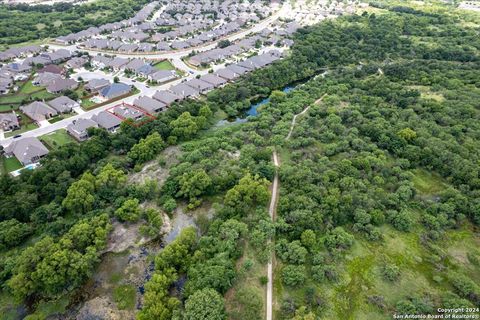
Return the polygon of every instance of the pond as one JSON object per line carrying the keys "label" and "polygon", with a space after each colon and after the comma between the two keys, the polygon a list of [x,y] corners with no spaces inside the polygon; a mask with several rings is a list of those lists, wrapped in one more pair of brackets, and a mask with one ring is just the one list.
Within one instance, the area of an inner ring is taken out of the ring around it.
{"label": "pond", "polygon": [[[218,127],[224,126],[230,124],[243,123],[248,121],[248,117],[254,117],[258,115],[258,108],[270,102],[270,98],[266,98],[252,105],[251,106],[245,113],[242,117],[231,118],[218,121],[216,125]],[[288,86],[281,90],[285,93],[288,93],[295,89],[296,86]]]}

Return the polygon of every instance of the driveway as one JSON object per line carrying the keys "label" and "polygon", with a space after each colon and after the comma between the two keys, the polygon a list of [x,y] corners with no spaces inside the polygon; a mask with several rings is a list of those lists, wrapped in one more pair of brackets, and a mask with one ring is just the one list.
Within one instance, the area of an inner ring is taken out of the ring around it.
{"label": "driveway", "polygon": [[48,120],[41,120],[43,121],[39,121],[38,124],[40,128],[44,128],[49,126],[51,125],[49,121],[48,123]]}

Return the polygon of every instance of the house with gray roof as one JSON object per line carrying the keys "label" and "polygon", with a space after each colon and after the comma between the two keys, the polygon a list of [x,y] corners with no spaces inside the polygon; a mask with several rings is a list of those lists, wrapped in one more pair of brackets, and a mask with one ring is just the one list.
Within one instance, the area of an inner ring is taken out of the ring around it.
{"label": "house with gray roof", "polygon": [[25,106],[21,106],[20,109],[23,113],[33,120],[37,122],[39,122],[53,117],[58,115],[58,112],[43,102],[37,101],[35,101],[30,104]]}
{"label": "house with gray roof", "polygon": [[15,112],[10,112],[8,113],[0,113],[0,128],[4,131],[11,131],[15,130],[20,129],[20,125],[18,119],[18,118]]}
{"label": "house with gray roof", "polygon": [[88,59],[84,57],[74,57],[66,62],[65,64],[68,68],[75,69],[79,69],[83,67],[88,61]]}
{"label": "house with gray roof", "polygon": [[79,120],[74,120],[72,123],[67,126],[67,132],[72,136],[79,141],[84,141],[88,139],[88,129],[91,128],[97,128],[98,124],[94,121],[90,119],[77,119]]}
{"label": "house with gray roof", "polygon": [[128,64],[129,63],[129,59],[117,57],[112,60],[108,62],[107,66],[112,68],[113,70],[118,71],[124,68],[124,66]]}
{"label": "house with gray roof", "polygon": [[32,80],[32,84],[34,85],[41,86],[46,86],[52,83],[57,80],[62,79],[62,76],[57,74],[51,73],[43,73],[38,75]]}
{"label": "house with gray roof", "polygon": [[14,140],[10,145],[5,148],[5,156],[10,157],[14,156],[25,166],[37,162],[44,157],[49,153],[48,149],[42,144],[38,138],[33,137],[29,137],[18,140]]}
{"label": "house with gray roof", "polygon": [[220,69],[213,73],[216,75],[228,81],[232,81],[240,76],[241,75],[227,68],[222,68],[224,69]]}
{"label": "house with gray roof", "polygon": [[184,83],[187,85],[195,89],[201,93],[205,93],[208,91],[213,89],[215,87],[210,83],[206,82],[199,79],[193,79],[186,82]]}
{"label": "house with gray roof", "polygon": [[185,49],[190,47],[190,45],[185,41],[173,41],[171,45],[172,48],[177,50],[180,49]]}
{"label": "house with gray roof", "polygon": [[108,66],[109,66],[113,59],[103,56],[99,55],[91,59],[91,63],[94,67],[102,69]]}
{"label": "house with gray roof", "polygon": [[216,75],[211,73],[208,73],[208,74],[201,76],[199,79],[202,81],[212,84],[215,88],[223,85],[227,83],[227,80]]}
{"label": "house with gray roof", "polygon": [[66,79],[60,78],[62,79],[57,79],[53,81],[54,82],[48,84],[46,90],[50,93],[57,94],[66,90],[73,90],[77,88],[78,84],[75,80],[71,79]]}
{"label": "house with gray roof", "polygon": [[117,49],[117,50],[121,52],[131,53],[136,51],[138,49],[138,45],[136,44],[124,44]]}
{"label": "house with gray roof", "polygon": [[137,72],[138,69],[142,67],[146,64],[143,60],[139,59],[131,59],[124,67],[125,70],[129,70],[133,72]]}
{"label": "house with gray roof", "polygon": [[178,77],[175,71],[173,70],[160,70],[148,75],[148,79],[161,83],[173,80],[177,78]]}
{"label": "house with gray roof", "polygon": [[250,71],[249,70],[249,69],[243,67],[238,65],[239,64],[232,64],[227,66],[226,65],[226,69],[230,70],[235,73],[239,75],[242,75]]}
{"label": "house with gray roof", "polygon": [[147,77],[152,74],[156,72],[156,70],[152,65],[148,64],[145,64],[139,68],[136,69],[136,74],[143,77]]}
{"label": "house with gray roof", "polygon": [[194,98],[199,96],[200,95],[200,91],[195,89],[192,87],[184,83],[181,83],[174,86],[170,87],[169,91],[176,95],[181,97],[182,99],[189,98]]}
{"label": "house with gray roof", "polygon": [[114,132],[120,127],[121,123],[122,122],[120,118],[111,113],[106,111],[103,111],[98,114],[91,117],[92,120],[97,123],[99,127],[105,129],[110,132]]}
{"label": "house with gray roof", "polygon": [[89,81],[88,81],[86,85],[84,87],[87,91],[92,92],[97,92],[110,85],[110,81],[105,79],[93,79]]}
{"label": "house with gray roof", "polygon": [[144,117],[145,115],[144,113],[137,109],[125,104],[124,104],[114,107],[113,110],[114,114],[122,119],[131,119],[135,121],[136,121]]}
{"label": "house with gray roof", "polygon": [[65,96],[61,96],[61,97],[56,98],[48,102],[48,106],[49,105],[60,113],[69,113],[71,112],[73,108],[80,107],[79,103]]}
{"label": "house with gray roof", "polygon": [[166,104],[155,99],[147,96],[143,96],[141,97],[136,99],[133,104],[137,107],[145,111],[146,112],[151,114],[161,112],[166,110],[167,109],[167,105]]}
{"label": "house with gray roof", "polygon": [[175,94],[169,91],[161,90],[159,91],[157,91],[153,96],[154,99],[159,101],[167,105],[168,106],[175,102],[179,101],[183,99],[182,97]]}
{"label": "house with gray roof", "polygon": [[258,68],[259,68],[259,64],[258,66],[250,57],[249,59],[247,59],[238,63],[237,65],[249,70],[250,71],[252,71]]}
{"label": "house with gray roof", "polygon": [[123,83],[114,83],[102,89],[99,93],[100,96],[106,100],[110,100],[127,94],[132,90],[131,86]]}

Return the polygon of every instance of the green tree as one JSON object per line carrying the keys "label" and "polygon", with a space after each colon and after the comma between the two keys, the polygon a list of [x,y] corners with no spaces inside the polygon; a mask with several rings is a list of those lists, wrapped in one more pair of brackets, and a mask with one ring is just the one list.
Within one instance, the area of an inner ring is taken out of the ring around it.
{"label": "green tree", "polygon": [[176,136],[183,139],[188,139],[198,132],[199,127],[194,117],[188,112],[183,112],[177,119],[172,121],[170,125],[172,128],[172,135]]}
{"label": "green tree", "polygon": [[164,147],[164,143],[162,138],[158,132],[154,132],[148,136],[144,139],[142,139],[136,144],[132,147],[128,154],[128,155],[135,163],[139,164],[153,159]]}
{"label": "green tree", "polygon": [[15,246],[22,242],[27,236],[31,234],[32,230],[28,224],[22,223],[14,219],[4,221],[0,222],[0,250],[1,250]]}
{"label": "green tree", "polygon": [[180,189],[176,196],[181,196],[189,198],[190,202],[190,207],[192,208],[198,205],[197,197],[205,193],[207,189],[212,185],[212,181],[209,175],[202,169],[196,169],[187,172],[182,175],[179,179],[179,183]]}
{"label": "green tree", "polygon": [[73,213],[85,213],[92,209],[95,201],[94,193],[95,189],[95,177],[91,173],[87,172],[81,177],[81,179],[75,182],[68,188],[67,195],[64,199],[62,203],[63,207],[69,211]]}
{"label": "green tree", "polygon": [[185,304],[185,320],[221,320],[226,319],[225,307],[223,297],[219,293],[212,289],[207,289],[198,290],[192,295],[188,299]]}
{"label": "green tree", "polygon": [[304,266],[288,265],[286,265],[282,270],[281,277],[282,275],[282,280],[285,285],[293,287],[296,286],[303,284],[306,278],[306,271]]}
{"label": "green tree", "polygon": [[343,229],[342,227],[338,227],[333,230],[325,237],[324,241],[326,248],[332,251],[335,250],[344,250],[349,248],[353,245],[354,241],[354,237]]}
{"label": "green tree", "polygon": [[301,233],[301,242],[311,253],[313,249],[314,249],[317,244],[317,241],[315,232],[312,230],[308,229]]}
{"label": "green tree", "polygon": [[259,175],[253,176],[248,172],[243,178],[241,178],[238,184],[228,191],[225,197],[225,204],[228,206],[239,209],[245,209],[256,205],[263,206],[268,202],[269,196],[268,186],[269,184],[267,180],[258,176]]}
{"label": "green tree", "polygon": [[139,206],[139,200],[137,199],[128,199],[126,200],[125,200],[121,207],[116,210],[115,212],[115,216],[119,218],[120,220],[124,221],[133,222],[137,221],[140,217],[142,213],[142,212]]}
{"label": "green tree", "polygon": [[405,128],[401,130],[396,134],[399,136],[399,137],[404,139],[408,142],[409,142],[415,139],[417,136],[416,132],[410,128]]}

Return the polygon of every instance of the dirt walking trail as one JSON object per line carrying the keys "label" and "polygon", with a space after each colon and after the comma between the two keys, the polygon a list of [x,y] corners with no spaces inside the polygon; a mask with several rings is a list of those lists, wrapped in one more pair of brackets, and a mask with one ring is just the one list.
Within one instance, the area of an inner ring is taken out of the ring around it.
{"label": "dirt walking trail", "polygon": [[[273,249],[270,261],[267,266],[267,274],[268,278],[267,289],[267,293],[266,320],[273,320],[273,265],[275,257],[275,253]],[[276,205],[278,201],[279,195],[278,196],[279,184],[278,169],[280,165],[279,159],[276,151],[274,149],[273,154],[273,159],[274,165],[276,169],[272,187],[272,194],[269,209],[269,213],[270,217],[273,222],[275,221],[276,211]],[[310,109],[311,105],[308,105],[303,111],[298,114],[294,115],[289,132],[285,139],[286,141],[289,140],[293,132],[296,122],[297,117],[302,115],[306,113]],[[314,102],[314,104],[318,104],[325,98],[327,94],[324,94],[323,96]]]}

